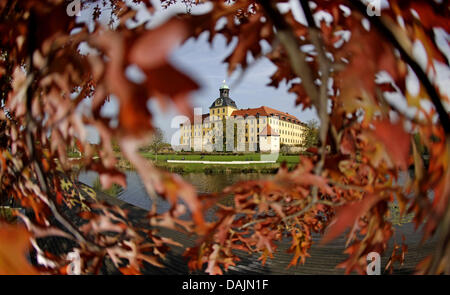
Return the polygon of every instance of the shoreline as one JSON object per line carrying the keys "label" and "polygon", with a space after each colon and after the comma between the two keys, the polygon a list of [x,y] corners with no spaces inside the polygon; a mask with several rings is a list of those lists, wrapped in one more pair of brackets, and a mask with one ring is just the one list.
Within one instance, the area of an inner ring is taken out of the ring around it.
{"label": "shoreline", "polygon": [[[142,156],[146,159],[152,162],[154,166],[172,173],[183,174],[195,173],[216,174],[249,173],[276,174],[284,161],[288,169],[290,170],[296,167],[299,161],[299,155],[281,155],[277,161],[260,161],[259,154],[245,155],[200,155],[194,154],[190,155],[178,154],[179,155],[166,154],[158,155],[158,159],[153,155],[143,153]],[[118,155],[117,168],[131,170],[135,170],[129,161]]]}

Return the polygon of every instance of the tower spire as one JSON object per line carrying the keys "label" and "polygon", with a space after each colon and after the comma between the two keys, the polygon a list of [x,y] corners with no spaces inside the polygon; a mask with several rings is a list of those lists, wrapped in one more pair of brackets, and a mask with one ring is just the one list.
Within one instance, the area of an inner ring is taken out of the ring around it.
{"label": "tower spire", "polygon": [[227,85],[225,80],[223,80],[223,83],[219,90],[220,90],[220,97],[224,98],[225,97],[229,97],[229,86]]}
{"label": "tower spire", "polygon": [[221,85],[220,89],[229,89],[229,87],[226,83],[226,80],[223,80],[222,87]]}

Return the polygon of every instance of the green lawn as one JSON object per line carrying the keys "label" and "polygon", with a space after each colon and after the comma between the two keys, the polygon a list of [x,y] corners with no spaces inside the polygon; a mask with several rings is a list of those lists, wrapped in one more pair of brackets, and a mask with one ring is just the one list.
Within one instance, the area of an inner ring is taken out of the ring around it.
{"label": "green lawn", "polygon": [[[201,161],[199,160],[208,161],[257,161],[261,160],[260,154],[236,155],[203,155],[194,154],[190,155],[188,154],[170,155],[166,155],[162,154],[157,156],[157,162],[165,162],[168,160],[194,160]],[[285,162],[289,164],[297,164],[299,161],[299,155],[280,155],[277,160],[277,163]],[[143,156],[151,160],[155,160],[155,155],[151,153],[142,153]],[[202,163],[198,165],[203,165]]]}
{"label": "green lawn", "polygon": [[182,174],[185,173],[201,172],[207,174],[237,173],[275,173],[278,171],[280,164],[278,163],[272,163],[241,165],[232,165],[234,164],[226,165],[203,164],[199,163],[169,163],[159,161],[154,164],[158,167],[170,172]]}
{"label": "green lawn", "polygon": [[[299,155],[280,155],[278,158],[276,163],[267,163],[241,164],[229,164],[225,165],[217,164],[187,163],[168,163],[167,160],[218,161],[257,161],[261,160],[260,154],[234,155],[214,155],[184,154],[173,155],[171,154],[162,154],[157,156],[157,160],[154,164],[159,167],[168,171],[178,173],[185,173],[200,172],[208,174],[223,173],[276,173],[282,163],[285,162],[289,168],[294,168],[299,162]],[[155,161],[155,155],[151,153],[140,153],[146,158]]]}

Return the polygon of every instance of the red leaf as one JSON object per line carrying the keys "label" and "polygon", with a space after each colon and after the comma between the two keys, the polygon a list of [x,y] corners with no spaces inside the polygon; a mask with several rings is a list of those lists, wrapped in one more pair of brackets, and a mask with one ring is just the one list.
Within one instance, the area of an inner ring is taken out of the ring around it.
{"label": "red leaf", "polygon": [[122,274],[127,275],[141,275],[141,272],[137,269],[133,267],[129,266],[127,267],[123,267],[118,269],[120,270]]}
{"label": "red leaf", "polygon": [[190,78],[170,64],[166,63],[154,68],[146,70],[147,78],[146,85],[149,96],[154,96],[158,98],[163,109],[169,96],[175,104],[180,113],[187,115],[191,115],[192,109],[188,101],[188,97],[189,93],[198,89],[198,84]]}
{"label": "red leaf", "polygon": [[130,50],[129,57],[130,62],[136,64],[143,70],[160,66],[166,62],[166,58],[170,50],[182,42],[187,37],[188,33],[185,23],[180,20],[173,19],[153,30],[149,31],[135,41]]}
{"label": "red leaf", "polygon": [[363,200],[351,203],[343,206],[338,209],[335,217],[328,227],[328,229],[323,238],[321,242],[323,244],[327,243],[337,237],[341,234],[350,226],[354,224],[356,220],[363,216],[372,206],[380,200],[380,195],[367,195]]}
{"label": "red leaf", "polygon": [[396,123],[392,123],[387,119],[373,122],[375,129],[374,133],[376,138],[384,144],[387,150],[389,156],[396,165],[403,169],[406,169],[408,165],[409,154],[410,150],[410,135],[404,130],[403,125],[401,120]]}

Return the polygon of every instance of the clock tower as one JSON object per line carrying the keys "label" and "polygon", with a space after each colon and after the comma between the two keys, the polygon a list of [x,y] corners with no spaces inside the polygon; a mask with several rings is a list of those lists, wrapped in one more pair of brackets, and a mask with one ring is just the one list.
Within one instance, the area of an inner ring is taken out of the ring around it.
{"label": "clock tower", "polygon": [[230,89],[228,85],[226,85],[225,80],[224,80],[222,85],[219,90],[220,92],[220,96],[214,101],[210,107],[210,117],[213,121],[222,119],[225,116],[230,116],[233,111],[238,109],[237,108],[235,101],[233,100],[229,97],[229,93]]}

